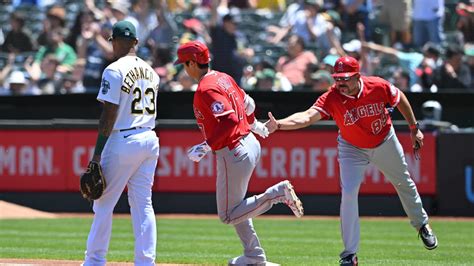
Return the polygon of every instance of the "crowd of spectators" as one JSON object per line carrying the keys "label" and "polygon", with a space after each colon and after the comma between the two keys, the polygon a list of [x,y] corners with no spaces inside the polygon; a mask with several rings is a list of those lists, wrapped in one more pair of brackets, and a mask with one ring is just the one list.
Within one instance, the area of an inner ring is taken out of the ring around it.
{"label": "crowd of spectators", "polygon": [[98,93],[103,69],[114,60],[111,45],[107,40],[116,21],[127,20],[136,25],[138,38],[138,55],[150,63],[161,78],[160,91],[184,91],[195,90],[197,85],[180,67],[172,64],[177,46],[190,40],[198,40],[209,45],[212,56],[211,68],[231,74],[245,90],[280,91],[326,91],[334,82],[331,76],[333,64],[339,56],[350,55],[360,60],[362,74],[383,76],[403,90],[413,92],[474,91],[474,1],[464,0],[242,0],[12,0],[3,0],[0,6],[0,95],[28,95],[82,93]]}

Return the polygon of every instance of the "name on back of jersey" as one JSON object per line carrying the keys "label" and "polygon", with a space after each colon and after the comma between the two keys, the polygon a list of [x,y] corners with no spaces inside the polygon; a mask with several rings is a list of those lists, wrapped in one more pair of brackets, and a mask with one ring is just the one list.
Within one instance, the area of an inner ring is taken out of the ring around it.
{"label": "name on back of jersey", "polygon": [[153,81],[154,76],[152,72],[147,68],[141,67],[133,67],[135,68],[131,68],[124,78],[123,83],[120,89],[128,94],[129,94],[136,81],[140,79],[149,80],[151,84]]}

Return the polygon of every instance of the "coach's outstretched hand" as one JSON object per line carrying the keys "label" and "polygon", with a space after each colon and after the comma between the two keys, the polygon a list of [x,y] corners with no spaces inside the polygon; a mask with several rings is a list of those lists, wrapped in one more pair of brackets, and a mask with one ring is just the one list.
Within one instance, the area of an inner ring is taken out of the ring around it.
{"label": "coach's outstretched hand", "polygon": [[269,119],[265,124],[266,128],[267,128],[270,134],[274,132],[278,129],[278,125],[279,126],[277,121],[274,117],[271,112],[268,112],[268,115]]}

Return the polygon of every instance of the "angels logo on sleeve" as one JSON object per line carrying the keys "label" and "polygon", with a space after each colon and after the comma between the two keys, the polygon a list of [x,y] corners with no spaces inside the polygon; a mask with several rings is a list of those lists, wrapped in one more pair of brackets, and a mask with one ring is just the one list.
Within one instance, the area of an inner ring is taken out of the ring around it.
{"label": "angels logo on sleeve", "polygon": [[222,102],[216,101],[211,104],[211,109],[214,114],[219,114],[223,113],[224,109],[224,104]]}

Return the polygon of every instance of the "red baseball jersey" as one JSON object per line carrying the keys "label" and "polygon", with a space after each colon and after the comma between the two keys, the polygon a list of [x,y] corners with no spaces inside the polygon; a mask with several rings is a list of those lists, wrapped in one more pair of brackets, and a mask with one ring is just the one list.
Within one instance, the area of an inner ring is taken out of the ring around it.
{"label": "red baseball jersey", "polygon": [[325,93],[318,98],[312,107],[319,111],[324,119],[328,119],[331,117],[335,120],[341,135],[344,139],[356,147],[365,148],[373,148],[381,144],[388,133],[392,124],[390,116],[386,106],[395,106],[399,103],[400,97],[400,90],[385,80],[377,77],[366,77],[362,76],[360,79],[361,89],[357,96],[352,96],[345,95],[340,93],[335,85],[334,85]]}
{"label": "red baseball jersey", "polygon": [[[210,147],[214,150],[218,150],[228,146],[231,149],[237,145],[241,137],[249,134],[250,130],[249,121],[253,122],[253,113],[250,117],[246,117],[244,101],[245,93],[230,76],[224,73],[216,71],[210,71],[202,78],[194,95],[193,107],[198,126],[207,142]],[[223,123],[222,119],[229,115],[235,115],[238,123]],[[230,134],[220,134],[224,131],[219,127],[233,127],[231,128],[225,128],[224,132],[230,132]]]}

